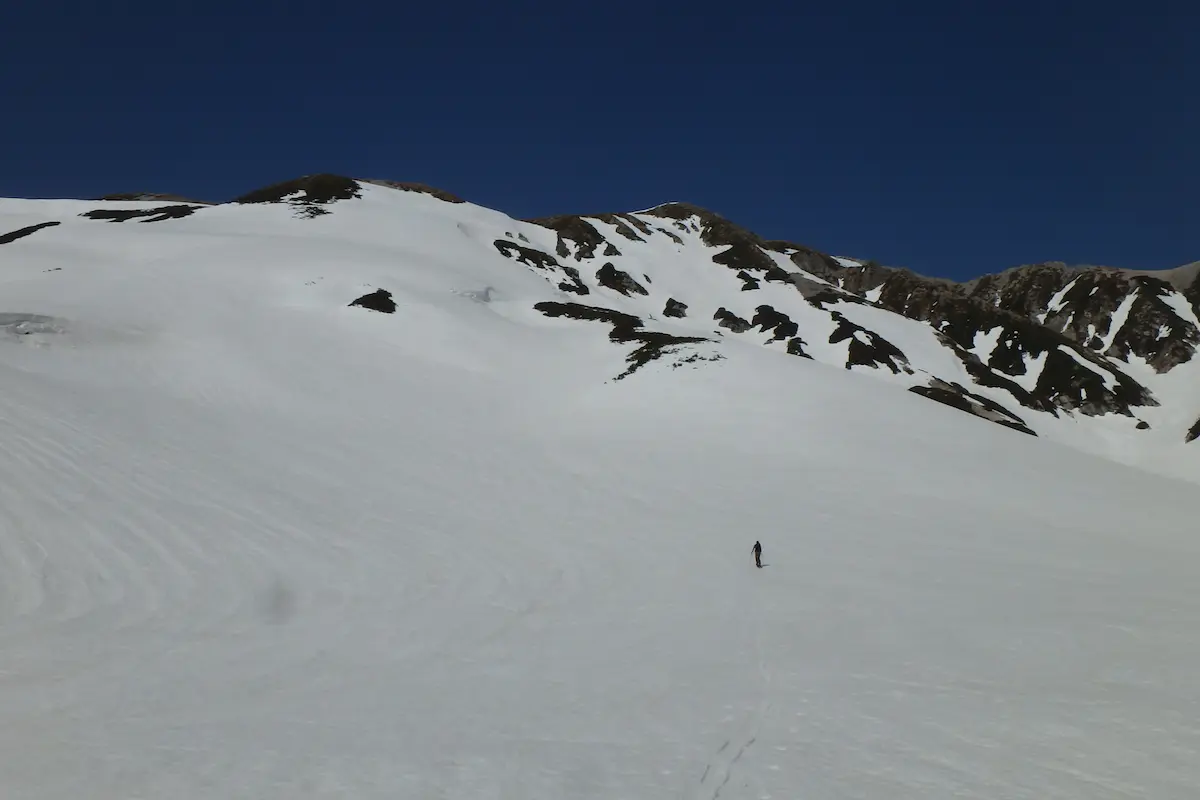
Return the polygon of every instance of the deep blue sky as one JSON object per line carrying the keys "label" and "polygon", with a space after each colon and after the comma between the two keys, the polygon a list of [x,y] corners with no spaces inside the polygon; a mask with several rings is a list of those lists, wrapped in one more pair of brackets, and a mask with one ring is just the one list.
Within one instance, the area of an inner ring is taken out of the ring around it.
{"label": "deep blue sky", "polygon": [[0,196],[85,197],[120,191],[164,191],[217,200],[313,171],[423,181],[518,216],[638,209],[673,199],[700,203],[764,235],[938,275],[964,277],[1043,259],[1160,269],[1200,259],[1200,50],[1193,40],[1200,23],[1199,3],[1015,2],[650,2],[364,3],[294,2],[61,3],[50,0],[7,7],[0,28]]}

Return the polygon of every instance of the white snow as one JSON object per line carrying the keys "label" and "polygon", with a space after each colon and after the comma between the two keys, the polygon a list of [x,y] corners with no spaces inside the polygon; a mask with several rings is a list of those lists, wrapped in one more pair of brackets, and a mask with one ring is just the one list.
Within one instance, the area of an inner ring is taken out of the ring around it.
{"label": "white snow", "polygon": [[[693,369],[656,361],[617,383],[627,348],[609,343],[605,325],[545,319],[531,304],[561,295],[537,271],[500,256],[491,241],[512,230],[553,253],[554,233],[472,206],[372,186],[325,217],[297,221],[281,207],[212,207],[185,219],[145,224],[95,222],[73,216],[97,204],[54,205],[65,223],[0,248],[0,387],[0,797],[25,798],[668,798],[1191,798],[1200,777],[1200,653],[1194,487],[1007,430],[841,367],[783,355],[731,334],[713,346],[725,359]],[[738,294],[735,276],[677,255],[652,272],[654,297],[618,298],[620,308],[643,314],[675,291],[698,310],[678,330],[710,330],[708,302],[784,305],[786,285]],[[843,305],[846,316],[908,348],[925,348],[933,331],[872,307]],[[398,313],[383,315],[346,305],[379,286],[393,292]],[[786,308],[817,347],[819,312],[803,303]],[[634,275],[649,255],[611,259]],[[754,569],[749,547],[761,539],[767,568]],[[669,238],[656,234],[646,245],[675,254]]]}
{"label": "white snow", "polygon": [[989,363],[991,356],[995,349],[1004,330],[1003,326],[997,326],[985,331],[981,331],[976,335],[971,352],[975,355],[985,364]]}
{"label": "white snow", "polygon": [[1097,352],[1106,353],[1112,345],[1128,318],[1130,312],[1139,295],[1135,289],[1125,296],[1111,316],[1108,330],[1102,338],[1102,344]]}
{"label": "white snow", "polygon": [[1175,312],[1178,317],[1185,322],[1189,323],[1198,330],[1200,330],[1200,319],[1198,319],[1188,300],[1180,293],[1176,291],[1169,291],[1159,298]]}
{"label": "white snow", "polygon": [[1078,282],[1079,278],[1077,277],[1070,281],[1051,297],[1044,312],[1040,313],[1036,315],[1038,323],[1044,323],[1047,316],[1054,313],[1060,312],[1065,305],[1065,300],[1066,296],[1074,285]]}

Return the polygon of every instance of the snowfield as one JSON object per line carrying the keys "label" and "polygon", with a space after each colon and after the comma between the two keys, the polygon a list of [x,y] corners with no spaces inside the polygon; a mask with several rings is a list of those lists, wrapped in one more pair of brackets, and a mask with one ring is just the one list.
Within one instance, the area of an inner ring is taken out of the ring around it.
{"label": "snowfield", "polygon": [[[0,247],[0,719],[0,798],[371,798],[654,799],[1194,798],[1200,782],[1200,656],[1196,487],[1001,427],[905,391],[903,386],[715,332],[708,319],[674,320],[606,288],[575,299],[492,245],[506,231],[552,253],[554,233],[479,207],[373,186],[327,215],[297,220],[287,205],[214,206],[177,220],[110,222],[78,217],[101,203],[0,200],[1,233],[53,219],[63,221]],[[532,306],[545,300],[574,301],[655,317],[655,329],[709,338],[616,380],[635,345],[609,342],[607,324],[546,317]],[[682,255],[653,278],[685,294],[689,262]],[[378,288],[391,292],[395,314],[348,305]],[[887,332],[921,346],[918,326]],[[750,547],[759,539],[767,567],[755,570]],[[695,291],[726,292],[706,275]]]}

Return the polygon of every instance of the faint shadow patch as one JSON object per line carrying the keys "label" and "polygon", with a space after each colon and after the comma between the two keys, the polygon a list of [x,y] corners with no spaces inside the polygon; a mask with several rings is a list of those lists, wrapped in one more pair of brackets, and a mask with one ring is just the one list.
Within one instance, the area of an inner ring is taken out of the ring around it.
{"label": "faint shadow patch", "polygon": [[479,303],[489,303],[495,298],[495,291],[494,287],[488,286],[482,290],[473,290],[455,291],[454,293],[460,296],[465,297]]}
{"label": "faint shadow patch", "polygon": [[295,594],[281,579],[275,579],[272,583],[260,596],[258,600],[258,610],[266,622],[270,624],[279,625],[285,624],[295,618],[297,605]]}

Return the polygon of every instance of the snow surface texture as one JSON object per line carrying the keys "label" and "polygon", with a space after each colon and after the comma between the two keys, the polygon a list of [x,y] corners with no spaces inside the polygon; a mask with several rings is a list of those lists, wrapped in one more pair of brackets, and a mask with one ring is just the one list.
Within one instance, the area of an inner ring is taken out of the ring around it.
{"label": "snow surface texture", "polygon": [[[554,235],[482,208],[371,186],[327,215],[299,220],[289,206],[209,207],[185,218],[113,223],[77,217],[98,203],[3,201],[8,231],[62,219],[0,249],[0,714],[0,796],[7,798],[759,798],[1193,798],[1200,781],[1200,599],[1195,590],[1195,486],[1109,462],[960,413],[861,372],[785,354],[780,346],[715,332],[711,319],[654,319],[654,330],[710,338],[651,361],[620,382],[632,345],[609,342],[607,324],[546,317],[534,303],[577,301],[650,317],[651,297],[559,294],[541,272],[501,255],[492,244],[507,231],[544,250]],[[700,309],[706,284],[729,305],[722,272],[690,277],[684,254],[649,277],[654,288]],[[887,334],[909,351],[934,335],[897,317]],[[379,288],[391,293],[391,315],[349,305]],[[753,541],[763,541],[765,569],[753,568]]]}

